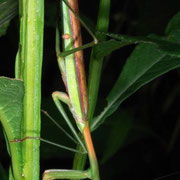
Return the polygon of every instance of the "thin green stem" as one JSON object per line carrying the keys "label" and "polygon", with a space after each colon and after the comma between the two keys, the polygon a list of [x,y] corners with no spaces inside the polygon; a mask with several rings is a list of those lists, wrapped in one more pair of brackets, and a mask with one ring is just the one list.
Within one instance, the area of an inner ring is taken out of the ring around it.
{"label": "thin green stem", "polygon": [[[43,37],[44,15],[44,0],[23,0],[19,2],[22,8],[22,12],[21,23],[23,23],[20,33],[20,41],[22,48],[19,52],[20,57],[24,60],[24,67],[23,65],[24,73],[20,75],[22,75],[24,82],[25,93],[24,100],[24,107],[23,116],[24,114],[22,129],[22,138],[30,136],[31,137],[40,137],[40,114],[41,92],[41,73],[42,65],[43,43]],[[23,175],[26,180],[39,180],[39,148],[40,142],[33,139],[28,139],[23,142],[22,155],[24,164],[23,169]]]}
{"label": "thin green stem", "polygon": [[[76,170],[83,170],[87,159],[87,154],[84,154],[76,153],[74,157],[73,164],[73,169]],[[81,146],[78,144],[76,148],[77,150],[82,151],[83,150]],[[81,139],[83,139],[83,137],[81,134]]]}
{"label": "thin green stem", "polygon": [[[90,65],[88,83],[88,97],[89,107],[88,118],[90,122],[93,117],[96,105],[99,88],[100,81],[102,68],[103,61],[103,57],[99,59],[96,58],[96,48],[95,46],[92,50],[90,61]],[[111,1],[109,0],[101,0],[100,2],[99,9],[99,13],[97,23],[96,31],[105,32],[107,32],[109,23],[110,4]],[[97,37],[99,41],[101,41],[105,40],[106,37],[102,34],[97,34]]]}

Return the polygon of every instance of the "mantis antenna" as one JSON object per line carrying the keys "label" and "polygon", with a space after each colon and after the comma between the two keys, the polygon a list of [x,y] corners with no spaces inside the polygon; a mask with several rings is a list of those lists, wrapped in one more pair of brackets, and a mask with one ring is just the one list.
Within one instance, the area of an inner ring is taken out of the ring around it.
{"label": "mantis antenna", "polygon": [[58,122],[53,119],[55,118],[52,118],[52,115],[51,117],[47,111],[41,110],[41,112],[49,118],[61,131],[68,137],[70,138],[68,139],[71,139],[74,143],[78,144],[78,143],[68,132],[63,129],[59,123],[56,123]]}
{"label": "mantis antenna", "polygon": [[60,148],[73,152],[77,153],[86,154],[87,152],[88,151],[84,152],[74,149],[73,148],[58,144],[53,142],[40,137],[24,137],[26,138],[19,139],[15,139],[12,141],[9,142],[14,143],[20,143],[28,139],[32,139],[39,140],[46,143]]}

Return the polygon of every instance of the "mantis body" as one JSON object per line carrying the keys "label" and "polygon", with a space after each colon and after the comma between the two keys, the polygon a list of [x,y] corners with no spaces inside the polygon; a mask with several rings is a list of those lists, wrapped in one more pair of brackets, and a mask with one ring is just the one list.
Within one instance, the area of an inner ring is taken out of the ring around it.
{"label": "mantis body", "polygon": [[[92,141],[91,136],[88,119],[87,120],[88,107],[88,103],[85,74],[84,66],[83,61],[83,55],[82,51],[78,51],[63,58],[61,55],[59,48],[59,35],[57,30],[56,43],[56,48],[57,56],[59,67],[61,71],[62,78],[66,88],[67,94],[62,92],[54,92],[52,95],[54,101],[58,109],[61,113],[64,118],[71,129],[74,135],[83,148],[84,152],[88,152],[90,163],[90,169],[84,171],[72,170],[58,170],[56,169],[46,170],[43,175],[43,180],[58,179],[84,179],[89,178],[95,180],[100,180],[99,176],[98,165]],[[82,44],[80,29],[80,24],[77,13],[78,13],[78,0],[64,0],[61,2],[63,27],[63,36],[64,50],[67,51],[71,50],[73,48],[79,48]],[[61,101],[67,104],[76,122],[78,128],[84,139],[85,145],[84,144],[79,137],[71,123],[62,106],[60,101]]]}

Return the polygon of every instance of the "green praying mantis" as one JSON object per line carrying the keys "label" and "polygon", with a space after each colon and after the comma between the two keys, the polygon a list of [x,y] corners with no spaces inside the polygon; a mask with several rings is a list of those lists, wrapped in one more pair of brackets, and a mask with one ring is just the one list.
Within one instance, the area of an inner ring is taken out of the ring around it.
{"label": "green praying mantis", "polygon": [[[98,164],[91,137],[88,119],[87,120],[88,106],[85,73],[83,61],[83,55],[82,50],[69,55],[64,58],[61,55],[59,48],[59,35],[57,29],[56,44],[56,49],[59,67],[60,67],[62,78],[66,88],[68,94],[60,92],[54,92],[52,95],[54,101],[58,109],[61,113],[75,136],[85,152],[87,148],[87,150],[90,162],[90,169],[85,171],[71,170],[46,170],[43,175],[43,180],[54,179],[82,179],[89,178],[94,180],[98,180],[100,179],[99,175]],[[72,47],[77,48],[82,44],[81,36],[80,31],[80,23],[77,15],[78,9],[78,2],[70,0],[68,1],[62,1],[61,5],[62,9],[63,28],[63,32],[64,50],[66,51],[71,50]],[[61,101],[67,104],[76,122],[78,128],[80,132],[83,136],[86,146],[85,147],[83,143],[76,132],[66,114],[60,102]],[[98,41],[94,38],[95,39],[92,45]],[[67,21],[72,22],[67,24]]]}

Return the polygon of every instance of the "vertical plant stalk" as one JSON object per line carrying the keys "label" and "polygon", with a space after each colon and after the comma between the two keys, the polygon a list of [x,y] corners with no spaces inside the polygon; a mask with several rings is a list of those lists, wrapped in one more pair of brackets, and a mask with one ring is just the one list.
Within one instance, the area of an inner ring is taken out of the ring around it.
{"label": "vertical plant stalk", "polygon": [[[96,51],[97,51],[96,47],[93,47],[92,50],[90,60],[89,76],[88,81],[88,95],[89,109],[88,116],[90,123],[93,117],[96,105],[98,94],[100,82],[102,67],[103,61],[103,57],[98,59],[96,57]],[[101,0],[99,6],[98,20],[97,21],[96,32],[98,32],[98,31],[107,33],[106,32],[108,31],[109,22],[110,10],[110,6],[111,0]],[[102,34],[98,34],[96,33],[97,39],[100,41],[104,41],[106,38],[106,36]],[[91,123],[90,124],[91,126]]]}
{"label": "vertical plant stalk", "polygon": [[[40,137],[40,115],[41,93],[41,73],[42,65],[43,43],[43,38],[44,16],[44,0],[19,0],[20,6],[20,44],[16,61],[16,77],[23,79],[25,91],[23,113],[22,137]],[[23,161],[24,165],[22,174],[26,180],[39,180],[39,149],[40,141],[33,139],[26,139],[26,141],[23,141],[22,154]]]}
{"label": "vertical plant stalk", "polygon": [[[90,63],[89,75],[88,82],[88,101],[89,105],[88,118],[90,122],[90,126],[91,125],[91,121],[93,117],[96,105],[99,88],[101,74],[103,61],[103,58],[99,59],[96,58],[96,48],[95,46],[92,50],[91,54]],[[99,6],[99,10],[97,24],[96,31],[107,32],[109,23],[110,5],[111,0],[101,0]],[[73,169],[76,169],[83,170],[86,162],[86,155],[84,155],[76,153],[74,158]],[[100,42],[101,41],[105,40],[106,37],[105,36],[101,34],[97,34],[97,38]],[[76,149],[80,149],[79,145]]]}
{"label": "vertical plant stalk", "polygon": [[[76,170],[83,170],[86,163],[87,158],[87,154],[85,154],[75,153],[74,159],[73,162],[73,169]],[[82,147],[79,145],[78,144],[76,149],[80,151],[83,151]],[[81,136],[81,139],[83,139],[83,136]]]}
{"label": "vertical plant stalk", "polygon": [[98,162],[96,156],[96,155],[93,144],[91,136],[91,132],[89,127],[89,123],[88,122],[84,129],[83,134],[83,135],[85,139],[86,146],[88,151],[89,161],[90,159],[90,164],[91,172],[92,180],[100,180],[99,171]]}

